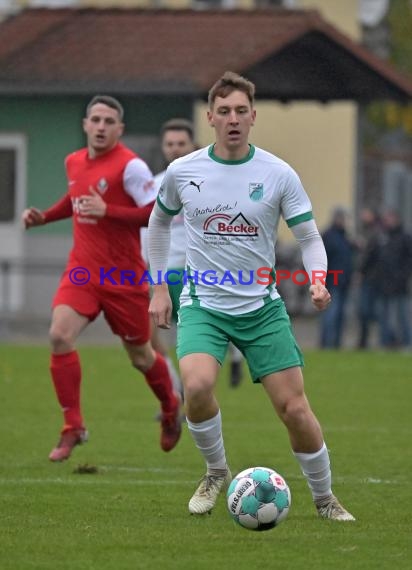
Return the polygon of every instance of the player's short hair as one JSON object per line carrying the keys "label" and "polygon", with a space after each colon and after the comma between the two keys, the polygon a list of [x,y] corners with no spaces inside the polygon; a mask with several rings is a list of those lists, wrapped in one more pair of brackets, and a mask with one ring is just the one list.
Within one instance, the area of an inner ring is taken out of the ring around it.
{"label": "player's short hair", "polygon": [[220,97],[224,98],[234,91],[240,91],[246,94],[252,107],[254,103],[255,89],[255,85],[250,81],[244,77],[232,71],[226,71],[222,77],[216,81],[209,91],[208,96],[208,102],[209,108],[212,108],[216,97]]}
{"label": "player's short hair", "polygon": [[167,121],[161,126],[160,133],[160,137],[163,138],[164,134],[168,131],[186,131],[189,137],[192,142],[194,141],[194,127],[192,122],[186,119],[182,118],[174,118]]}
{"label": "player's short hair", "polygon": [[88,104],[86,108],[86,116],[89,116],[92,107],[95,105],[100,103],[114,109],[118,112],[120,120],[122,121],[124,116],[124,109],[122,105],[118,100],[111,96],[107,95],[95,95]]}

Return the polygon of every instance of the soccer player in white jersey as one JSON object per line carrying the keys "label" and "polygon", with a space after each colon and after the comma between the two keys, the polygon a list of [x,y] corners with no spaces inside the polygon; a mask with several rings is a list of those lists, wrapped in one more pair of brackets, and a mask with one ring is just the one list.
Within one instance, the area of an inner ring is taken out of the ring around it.
{"label": "soccer player in white jersey", "polygon": [[[216,143],[173,162],[168,168],[149,222],[149,256],[153,273],[166,271],[171,217],[183,211],[187,241],[187,270],[190,274],[181,296],[177,350],[184,387],[188,428],[206,463],[207,471],[189,502],[189,511],[194,514],[208,513],[214,506],[220,492],[231,480],[223,442],[221,414],[214,392],[216,379],[230,339],[245,355],[254,382],[262,384],[277,413],[287,430],[293,452],[306,478],[320,517],[340,521],[353,521],[354,517],[342,506],[332,492],[330,462],[322,431],[305,395],[302,371],[303,359],[292,332],[285,306],[267,272],[262,280],[263,268],[274,268],[276,231],[280,216],[286,220],[301,248],[304,266],[309,276],[324,276],[327,269],[326,253],[312,214],[312,206],[295,171],[285,161],[248,143],[250,130],[255,120],[253,83],[232,72],[227,72],[210,88],[208,102],[208,121],[215,131]],[[154,289],[149,311],[158,327],[168,328],[170,321],[171,303],[166,283],[159,283]],[[331,299],[321,277],[312,282],[309,289],[313,305],[319,310],[326,309]]]}

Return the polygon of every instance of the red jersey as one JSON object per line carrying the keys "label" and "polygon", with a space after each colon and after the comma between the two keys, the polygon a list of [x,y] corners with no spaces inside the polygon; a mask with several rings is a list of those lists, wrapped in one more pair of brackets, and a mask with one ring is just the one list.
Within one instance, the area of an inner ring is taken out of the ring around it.
{"label": "red jersey", "polygon": [[[156,197],[152,173],[144,161],[119,142],[112,150],[98,157],[90,158],[86,147],[71,154],[65,160],[68,183],[68,192],[71,202],[73,218],[73,246],[68,259],[69,267],[80,266],[87,268],[91,272],[92,282],[99,283],[101,273],[115,267],[119,269],[110,274],[117,284],[121,284],[120,270],[136,272],[136,283],[141,277],[146,267],[141,255],[140,238],[140,225],[138,219],[139,209],[153,202]],[[99,193],[107,205],[106,215],[102,218],[80,215],[79,207],[81,195],[88,195],[90,186]],[[104,285],[110,285],[110,280],[105,280]]]}

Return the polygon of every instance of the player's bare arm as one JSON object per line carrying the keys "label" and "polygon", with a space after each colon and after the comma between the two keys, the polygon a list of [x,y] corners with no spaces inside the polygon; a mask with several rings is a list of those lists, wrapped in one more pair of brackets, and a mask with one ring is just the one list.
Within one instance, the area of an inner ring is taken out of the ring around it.
{"label": "player's bare arm", "polygon": [[42,212],[38,209],[34,207],[31,207],[24,210],[21,218],[24,228],[27,229],[45,224],[45,217]]}
{"label": "player's bare arm", "polygon": [[88,195],[82,195],[80,198],[80,211],[81,215],[86,216],[91,216],[99,218],[103,218],[106,214],[107,204],[103,199],[98,192],[97,192],[90,186]]}
{"label": "player's bare arm", "polygon": [[153,286],[153,293],[149,309],[149,313],[153,319],[155,325],[164,329],[169,329],[171,324],[172,308],[172,304],[167,285],[166,283],[161,283],[163,284]]}

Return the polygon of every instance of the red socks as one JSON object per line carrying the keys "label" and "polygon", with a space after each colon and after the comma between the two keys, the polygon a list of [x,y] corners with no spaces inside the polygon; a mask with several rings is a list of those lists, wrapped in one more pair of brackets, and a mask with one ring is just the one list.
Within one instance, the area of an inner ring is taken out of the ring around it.
{"label": "red socks", "polygon": [[[84,428],[80,407],[81,368],[77,351],[73,351],[65,354],[51,354],[50,370],[56,394],[64,415],[64,424],[63,432],[69,429],[80,429]],[[172,381],[170,377],[165,359],[158,353],[156,353],[156,359],[152,367],[145,375],[147,383],[161,404],[162,411],[166,413],[175,411],[177,400],[173,390]]]}
{"label": "red socks", "polygon": [[69,429],[78,429],[84,427],[80,409],[80,395],[81,373],[80,363],[77,351],[73,351],[65,354],[51,354],[50,367],[51,374],[56,394],[64,415],[64,424],[63,432]]}
{"label": "red socks", "polygon": [[176,408],[176,397],[173,390],[172,380],[171,380],[166,362],[162,355],[156,351],[156,359],[151,369],[146,372],[145,375],[146,380],[149,386],[157,398],[161,403],[162,411],[166,412],[173,412]]}

